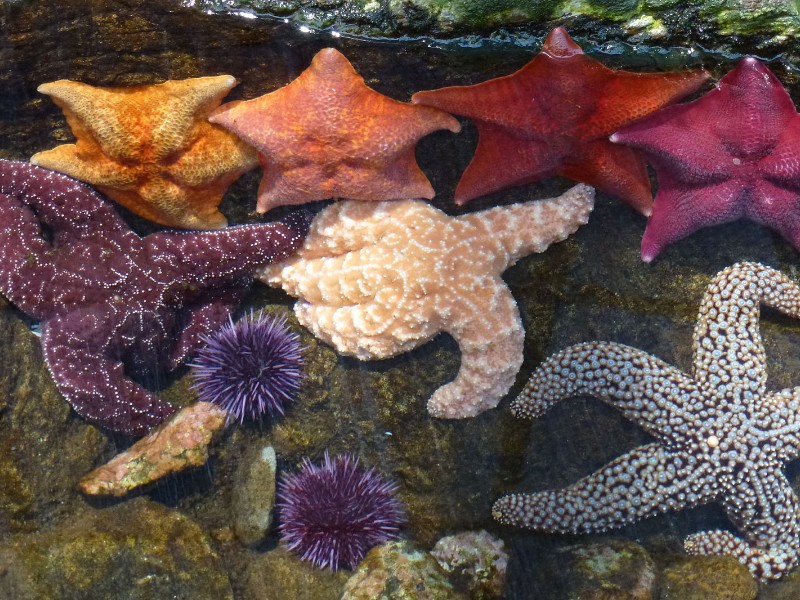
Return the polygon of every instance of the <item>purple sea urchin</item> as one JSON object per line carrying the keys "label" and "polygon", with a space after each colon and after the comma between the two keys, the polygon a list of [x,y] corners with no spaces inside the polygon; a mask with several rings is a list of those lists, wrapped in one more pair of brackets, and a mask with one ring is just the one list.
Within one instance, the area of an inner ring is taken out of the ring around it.
{"label": "purple sea urchin", "polygon": [[386,481],[377,470],[362,467],[356,458],[344,454],[332,459],[326,451],[322,465],[318,466],[305,459],[297,472],[285,477],[278,485],[278,505],[281,517],[280,531],[282,540],[288,548],[319,567],[337,570],[343,567],[353,569],[360,563],[369,549],[384,542],[398,537],[399,528],[406,518],[399,502],[395,497],[396,485]]}
{"label": "purple sea urchin", "polygon": [[300,386],[303,365],[302,350],[298,336],[290,331],[283,316],[255,316],[252,312],[235,323],[232,320],[215,334],[205,338],[207,345],[199,351],[191,366],[194,380],[192,387],[198,394],[200,400],[216,403],[227,411],[230,418],[241,423],[247,417],[256,421],[266,412],[272,417],[284,414],[286,404],[293,400]]}

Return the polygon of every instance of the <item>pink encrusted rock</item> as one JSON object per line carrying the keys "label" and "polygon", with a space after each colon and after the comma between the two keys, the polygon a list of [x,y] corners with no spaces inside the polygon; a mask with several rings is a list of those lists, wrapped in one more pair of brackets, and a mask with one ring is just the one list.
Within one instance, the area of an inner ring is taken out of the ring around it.
{"label": "pink encrusted rock", "polygon": [[192,467],[203,465],[208,460],[208,447],[215,433],[224,427],[228,414],[221,408],[210,402],[198,402],[180,410],[155,430],[109,462],[86,475],[79,483],[80,491],[89,495],[123,496],[135,488],[151,483],[167,475]]}
{"label": "pink encrusted rock", "polygon": [[430,553],[438,562],[456,588],[466,593],[474,600],[486,600],[502,597],[504,587],[508,556],[504,548],[504,542],[483,530],[478,531],[467,531],[444,537],[437,541]]}

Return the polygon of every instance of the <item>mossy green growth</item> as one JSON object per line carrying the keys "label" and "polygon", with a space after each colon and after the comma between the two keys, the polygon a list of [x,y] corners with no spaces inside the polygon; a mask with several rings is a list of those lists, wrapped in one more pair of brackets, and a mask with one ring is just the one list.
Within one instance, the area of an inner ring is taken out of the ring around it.
{"label": "mossy green growth", "polygon": [[568,14],[593,17],[599,19],[605,19],[613,21],[625,20],[636,16],[640,13],[638,0],[569,0],[561,5],[562,13]]}
{"label": "mossy green growth", "polygon": [[702,14],[717,22],[720,33],[725,35],[736,34],[744,35],[771,34],[782,36],[793,36],[800,33],[800,10],[796,2],[788,0],[766,0],[762,2],[755,3],[738,0],[708,0],[702,4]]}
{"label": "mossy green growth", "polygon": [[[556,0],[414,0],[413,4],[414,8],[428,12],[435,18],[444,23],[449,22],[453,24],[466,25],[480,29],[488,28],[506,24],[539,20],[552,18],[560,3]],[[389,5],[392,12],[399,13],[408,7],[408,2],[404,0],[391,0]]]}
{"label": "mossy green growth", "polygon": [[758,585],[744,565],[731,556],[683,556],[674,564],[663,569],[660,596],[661,600],[700,600],[706,598],[723,598],[733,600],[754,600],[758,593]]}

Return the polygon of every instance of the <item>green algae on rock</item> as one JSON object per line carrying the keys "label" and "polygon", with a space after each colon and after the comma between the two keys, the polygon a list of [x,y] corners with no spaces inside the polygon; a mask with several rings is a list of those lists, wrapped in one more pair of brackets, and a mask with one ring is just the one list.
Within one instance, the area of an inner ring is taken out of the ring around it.
{"label": "green algae on rock", "polygon": [[737,35],[765,36],[785,44],[800,31],[800,8],[790,0],[765,0],[761,2],[748,2],[744,0],[707,0],[689,6],[679,0],[512,0],[389,0],[385,2],[366,0],[347,2],[324,0],[309,1],[291,0],[185,0],[184,4],[212,11],[289,18],[299,24],[318,29],[330,28],[347,33],[382,37],[415,34],[443,37],[478,35],[521,25],[549,28],[555,21],[572,20],[598,20],[621,27],[628,35],[634,35],[640,40],[656,40],[681,32],[673,29],[681,24],[686,13],[691,11],[697,28],[715,32],[718,36]]}
{"label": "green algae on rock", "polygon": [[234,600],[227,576],[202,529],[190,519],[173,510],[143,498],[138,499],[102,510],[87,510],[66,524],[44,532],[13,537],[0,548],[0,563],[4,577],[0,581],[0,589],[23,590],[27,595],[16,596],[20,600],[27,599],[71,600],[78,598],[114,598],[118,600],[148,600],[156,598],[191,598],[195,600]]}
{"label": "green algae on rock", "polygon": [[581,543],[561,549],[542,565],[542,576],[552,580],[550,595],[546,592],[540,597],[544,599],[579,598],[583,600],[603,600],[611,598],[618,600],[652,600],[656,589],[656,568],[653,560],[643,547],[632,541],[611,539],[603,541]]}
{"label": "green algae on rock", "polygon": [[731,556],[698,556],[694,557],[682,557],[680,561],[663,569],[662,578],[658,600],[704,600],[710,598],[718,600],[754,600],[758,592],[758,586],[746,567]]}
{"label": "green algae on rock", "polygon": [[264,592],[269,591],[269,600],[340,600],[345,582],[351,574],[347,571],[334,572],[318,569],[308,562],[302,560],[281,545],[271,550],[253,556],[241,579],[237,580],[237,598],[244,600],[263,600],[267,597]]}
{"label": "green algae on rock", "polygon": [[504,548],[504,542],[483,530],[478,531],[466,531],[444,537],[438,540],[430,552],[456,588],[469,595],[471,600],[489,600],[502,598],[505,583],[508,555]]}

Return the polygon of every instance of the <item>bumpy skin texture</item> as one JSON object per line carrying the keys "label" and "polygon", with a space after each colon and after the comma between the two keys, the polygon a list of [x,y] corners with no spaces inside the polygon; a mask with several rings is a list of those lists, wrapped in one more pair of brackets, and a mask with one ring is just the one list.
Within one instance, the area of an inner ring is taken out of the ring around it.
{"label": "bumpy skin texture", "polygon": [[518,72],[475,85],[449,87],[413,94],[412,102],[435,107],[473,119],[479,133],[479,141],[474,157],[463,174],[455,192],[458,204],[509,187],[529,183],[555,175],[563,175],[619,197],[644,215],[649,215],[652,208],[652,194],[644,160],[635,150],[610,143],[607,137],[615,131],[698,89],[709,75],[701,70],[678,73],[636,73],[610,69],[586,55],[561,27],[548,34],[541,52]]}
{"label": "bumpy skin texture", "polygon": [[369,201],[412,198],[433,198],[435,191],[415,161],[414,147],[421,138],[438,129],[461,130],[458,121],[441,110],[396,101],[369,88],[344,56],[334,48],[326,48],[317,53],[309,67],[296,79],[281,89],[252,100],[227,103],[213,113],[209,120],[226,128],[257,149],[264,174],[258,193],[257,212],[264,213],[279,205],[293,205],[337,197]]}
{"label": "bumpy skin texture", "polygon": [[318,337],[334,346],[338,352],[365,360],[388,358],[417,347],[440,332],[447,332],[457,340],[462,354],[460,371],[454,381],[438,389],[429,400],[428,409],[435,417],[468,418],[495,406],[512,385],[523,358],[524,331],[514,299],[500,274],[524,255],[545,250],[550,244],[564,239],[587,221],[594,202],[594,189],[580,184],[557,198],[495,208],[454,218],[423,202],[410,200],[379,203],[344,202],[331,205],[314,218],[307,240],[295,256],[261,270],[259,278],[301,299],[294,307],[299,321]]}
{"label": "bumpy skin texture", "polygon": [[612,342],[589,342],[567,348],[542,362],[512,406],[515,416],[537,418],[562,399],[583,394],[597,396],[649,431],[658,441],[636,448],[565,489],[504,496],[496,502],[492,513],[500,522],[544,531],[582,533],[615,528],[661,512],[719,501],[743,537],[719,530],[696,533],[686,538],[685,549],[692,554],[730,554],[743,562],[758,579],[780,578],[797,564],[800,547],[799,501],[782,471],[784,464],[800,455],[800,388],[767,392],[765,354],[759,332],[760,303],[800,318],[800,288],[780,273],[759,263],[738,263],[718,273],[709,286],[700,309],[694,336],[693,372],[691,376],[640,350]]}
{"label": "bumpy skin texture", "polygon": [[0,289],[18,308],[42,322],[42,345],[45,359],[58,388],[79,414],[111,430],[140,435],[172,413],[174,409],[125,375],[145,376],[174,368],[199,345],[201,335],[210,333],[224,324],[248,286],[255,268],[286,256],[300,244],[308,224],[305,215],[290,216],[285,222],[232,227],[220,231],[189,233],[155,233],[142,238],[130,230],[111,205],[87,187],[66,176],[24,163],[0,161]]}
{"label": "bumpy skin texture", "polygon": [[641,252],[643,261],[650,262],[668,245],[702,228],[746,217],[774,229],[800,250],[800,118],[788,93],[774,75],[756,59],[745,58],[717,84],[716,88],[693,102],[667,108],[614,134],[612,140],[642,151],[657,173],[659,186],[654,209],[642,239]]}
{"label": "bumpy skin texture", "polygon": [[59,171],[95,186],[101,191],[133,212],[162,225],[192,229],[214,229],[224,227],[228,222],[217,208],[226,189],[243,173],[257,166],[257,156],[252,148],[222,128],[207,122],[208,116],[237,82],[230,74],[181,80],[171,80],[160,84],[119,88],[97,87],[69,80],[61,80],[40,85],[38,90],[47,95],[62,109],[77,141],[35,154],[30,160],[33,164]]}

